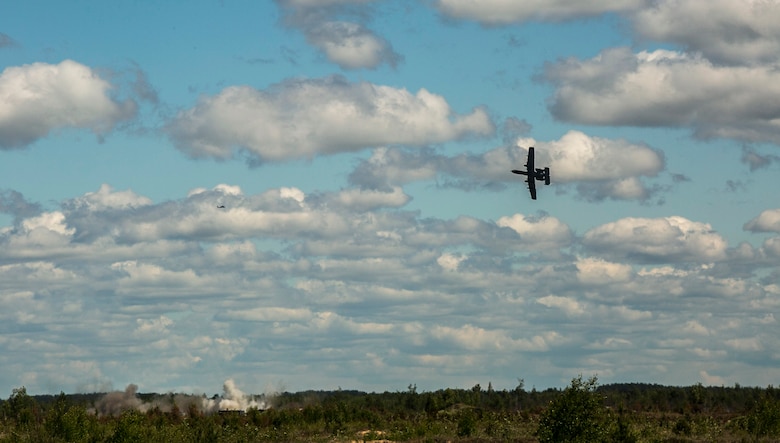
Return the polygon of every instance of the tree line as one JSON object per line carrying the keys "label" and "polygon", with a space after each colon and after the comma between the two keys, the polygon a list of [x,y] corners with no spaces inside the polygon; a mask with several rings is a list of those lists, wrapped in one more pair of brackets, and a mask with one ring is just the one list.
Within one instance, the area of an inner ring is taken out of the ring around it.
{"label": "tree line", "polygon": [[257,404],[269,405],[267,409],[250,408],[244,411],[205,412],[196,402],[178,403],[175,394],[132,394],[138,400],[107,414],[98,413],[96,407],[108,394],[28,395],[24,387],[14,389],[7,400],[0,400],[0,442],[314,442],[385,440],[389,441],[536,442],[623,442],[778,441],[780,437],[780,390],[773,387],[715,387],[698,385],[679,387],[634,383],[599,385],[596,377],[585,379],[578,375],[565,389],[526,390],[522,379],[512,390],[495,390],[490,383],[484,388],[478,384],[469,389],[447,389],[420,393],[412,383],[403,391],[372,393],[351,390],[286,392],[264,399]]}

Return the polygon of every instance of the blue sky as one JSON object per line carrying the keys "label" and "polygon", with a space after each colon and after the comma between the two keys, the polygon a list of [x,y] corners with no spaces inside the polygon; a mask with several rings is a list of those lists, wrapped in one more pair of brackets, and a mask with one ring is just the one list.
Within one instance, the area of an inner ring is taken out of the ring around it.
{"label": "blue sky", "polygon": [[[133,382],[142,391],[214,392],[229,378],[245,392],[344,388],[374,391],[482,386],[513,389],[521,377],[528,387],[563,386],[579,374],[598,376],[601,382],[766,386],[780,377],[780,342],[776,334],[780,292],[780,205],[775,194],[780,155],[779,1],[626,0],[569,2],[322,0],[181,2],[16,2],[0,16],[0,306],[0,393],[23,385],[34,394],[119,389]],[[522,178],[508,172],[522,165],[529,146],[536,147],[538,165],[551,167],[552,184],[531,201]]]}

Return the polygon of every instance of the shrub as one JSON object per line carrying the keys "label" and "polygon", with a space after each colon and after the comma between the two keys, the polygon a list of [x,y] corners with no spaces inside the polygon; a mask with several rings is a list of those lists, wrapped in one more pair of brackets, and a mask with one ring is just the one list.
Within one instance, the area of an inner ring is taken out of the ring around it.
{"label": "shrub", "polygon": [[541,415],[536,435],[541,443],[552,442],[558,443],[565,442],[596,442],[605,440],[608,432],[608,420],[602,400],[596,392],[597,380],[595,376],[583,382],[581,375],[571,381],[571,385],[552,401],[547,408]]}
{"label": "shrub", "polygon": [[776,400],[765,397],[757,402],[752,411],[743,418],[743,428],[753,436],[761,437],[766,436],[775,437],[780,435],[780,403]]}

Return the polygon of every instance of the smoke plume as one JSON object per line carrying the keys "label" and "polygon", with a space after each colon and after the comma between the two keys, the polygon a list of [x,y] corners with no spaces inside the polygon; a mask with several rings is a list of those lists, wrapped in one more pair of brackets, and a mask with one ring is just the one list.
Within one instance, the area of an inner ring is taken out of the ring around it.
{"label": "smoke plume", "polygon": [[100,416],[109,416],[120,415],[127,410],[135,410],[145,413],[156,408],[165,413],[170,413],[176,409],[183,414],[193,411],[204,414],[210,414],[222,411],[244,411],[253,408],[262,410],[270,408],[269,395],[265,394],[257,396],[247,394],[240,390],[232,379],[227,379],[223,385],[223,394],[209,399],[203,395],[173,394],[157,395],[147,402],[143,401],[138,395],[138,386],[134,384],[129,384],[124,391],[116,391],[107,393],[96,402],[92,412]]}

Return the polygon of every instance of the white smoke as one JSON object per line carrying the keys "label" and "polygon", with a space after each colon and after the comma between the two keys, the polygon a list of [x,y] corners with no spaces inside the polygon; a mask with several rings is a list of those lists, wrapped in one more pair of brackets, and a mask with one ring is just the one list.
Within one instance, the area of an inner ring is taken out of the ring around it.
{"label": "white smoke", "polygon": [[184,394],[170,394],[157,396],[149,402],[142,401],[137,394],[138,386],[134,384],[129,384],[124,391],[116,391],[107,393],[96,402],[94,408],[90,411],[100,416],[110,416],[119,415],[128,410],[136,410],[145,413],[156,408],[165,413],[169,413],[176,409],[182,414],[186,414],[195,409],[198,413],[209,414],[216,413],[220,411],[245,411],[252,408],[262,410],[270,408],[268,395],[262,394],[259,402],[255,396],[247,394],[240,390],[232,379],[227,379],[223,385],[223,396],[208,397]]}
{"label": "white smoke", "polygon": [[267,403],[264,401],[259,402],[236,387],[235,382],[231,379],[227,379],[223,385],[223,395],[221,398],[209,399],[203,399],[202,410],[207,413],[211,413],[221,411],[245,411],[250,408],[263,409],[267,409]]}
{"label": "white smoke", "polygon": [[135,409],[141,409],[144,405],[140,398],[136,396],[138,386],[134,384],[129,384],[126,388],[124,392],[119,391],[109,392],[95,403],[94,411],[100,416],[111,415],[119,415],[126,410]]}

